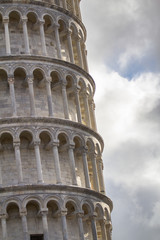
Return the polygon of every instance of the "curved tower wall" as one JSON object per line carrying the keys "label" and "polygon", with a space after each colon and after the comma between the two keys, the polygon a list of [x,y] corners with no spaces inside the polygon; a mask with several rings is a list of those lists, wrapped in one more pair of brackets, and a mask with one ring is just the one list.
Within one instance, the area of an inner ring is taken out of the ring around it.
{"label": "curved tower wall", "polygon": [[112,209],[112,202],[105,194],[105,189],[103,177],[103,164],[102,159],[103,141],[96,128],[94,96],[95,84],[88,72],[85,44],[86,36],[86,30],[81,20],[79,0],[48,0],[44,1],[28,0],[2,0],[0,4],[0,127],[0,217],[1,221],[0,234],[2,240],[49,240],[53,239],[60,240],[111,240],[111,222],[110,213]]}

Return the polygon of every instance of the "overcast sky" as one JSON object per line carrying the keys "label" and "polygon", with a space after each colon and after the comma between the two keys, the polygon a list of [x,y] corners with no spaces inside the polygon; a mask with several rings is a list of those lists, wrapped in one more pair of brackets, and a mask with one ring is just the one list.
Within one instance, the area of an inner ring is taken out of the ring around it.
{"label": "overcast sky", "polygon": [[87,40],[88,60],[91,74],[96,82],[96,95],[95,95],[98,130],[105,142],[105,149],[103,155],[103,159],[105,166],[104,171],[107,195],[113,200],[114,208],[112,215],[113,229],[113,240],[160,240],[160,0],[81,0],[81,7],[83,20],[88,32]]}

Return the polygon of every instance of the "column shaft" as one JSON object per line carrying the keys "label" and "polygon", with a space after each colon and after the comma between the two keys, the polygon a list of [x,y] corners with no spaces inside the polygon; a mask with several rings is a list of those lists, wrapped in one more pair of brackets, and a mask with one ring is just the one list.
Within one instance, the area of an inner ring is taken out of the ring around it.
{"label": "column shaft", "polygon": [[77,37],[77,47],[78,55],[79,65],[82,69],[84,67],[83,64],[82,53],[81,48],[80,39],[81,38]]}
{"label": "column shaft", "polygon": [[75,95],[75,101],[77,114],[78,122],[82,123],[80,122],[82,122],[81,115],[80,103],[79,96],[79,92],[77,88],[76,87],[74,91]]}
{"label": "column shaft", "polygon": [[97,161],[97,166],[99,179],[100,191],[101,192],[105,194],[105,187],[104,183],[103,170],[103,163],[101,158],[98,158]]}
{"label": "column shaft", "polygon": [[92,121],[93,123],[92,126],[93,124],[92,128],[96,131],[97,131],[97,127],[95,113],[95,105],[93,99],[90,104],[90,110],[92,117]]}
{"label": "column shaft", "polygon": [[52,117],[53,117],[53,105],[52,101],[51,86],[51,79],[49,78],[46,79],[46,84],[47,96],[48,106],[49,116]]}
{"label": "column shaft", "polygon": [[6,218],[7,217],[2,217],[1,219],[2,233],[2,240],[7,240],[8,239],[7,232]]}
{"label": "column shaft", "polygon": [[84,104],[85,112],[86,123],[88,127],[91,127],[90,113],[89,110],[88,98],[87,93],[82,93],[83,99]]}
{"label": "column shaft", "polygon": [[59,155],[57,145],[53,143],[54,144],[53,147],[53,152],[55,164],[56,176],[57,184],[61,184],[62,183],[61,176],[60,164],[59,159]]}
{"label": "column shaft", "polygon": [[14,142],[15,156],[17,168],[18,174],[18,182],[21,183],[23,182],[23,178],[22,167],[21,159],[20,150],[20,142],[16,143],[18,142]]}
{"label": "column shaft", "polygon": [[89,72],[89,69],[87,60],[86,49],[85,44],[84,44],[82,52],[83,58],[84,60],[83,61],[85,70],[88,72]]}
{"label": "column shaft", "polygon": [[69,154],[70,165],[72,178],[72,183],[73,185],[77,185],[76,173],[75,168],[75,162],[73,150],[74,147],[73,146],[69,146],[68,152]]}
{"label": "column shaft", "polygon": [[63,240],[69,240],[68,237],[67,225],[66,218],[66,213],[62,213],[61,215],[62,229],[63,236]]}
{"label": "column shaft", "polygon": [[39,146],[39,141],[38,143],[34,143],[35,153],[36,159],[37,171],[38,179],[38,183],[43,183],[43,178],[42,169],[41,160]]}
{"label": "column shaft", "polygon": [[91,224],[92,232],[93,240],[98,240],[97,236],[96,225],[94,217],[91,217]]}
{"label": "column shaft", "polygon": [[44,23],[42,20],[40,23],[40,34],[42,49],[42,53],[43,55],[47,55],[46,45],[45,38],[44,27]]}
{"label": "column shaft", "polygon": [[33,82],[32,78],[28,78],[28,85],[29,89],[30,103],[30,116],[33,117],[36,115],[35,104],[34,91],[33,86]]}
{"label": "column shaft", "polygon": [[99,186],[98,175],[97,166],[96,155],[94,154],[92,154],[91,157],[92,166],[93,172],[94,186],[95,190],[99,192]]}
{"label": "column shaft", "polygon": [[66,0],[63,0],[63,8],[67,10],[67,5]]}
{"label": "column shaft", "polygon": [[62,83],[62,97],[63,103],[64,113],[65,119],[69,119],[69,113],[68,102],[66,88],[66,84]]}
{"label": "column shaft", "polygon": [[14,81],[14,78],[8,78],[9,87],[10,91],[11,102],[12,110],[12,116],[16,117],[17,115],[16,99],[15,96]]}
{"label": "column shaft", "polygon": [[3,20],[5,32],[5,38],[6,50],[6,54],[9,54],[7,55],[11,54],[10,40],[9,31],[9,26],[8,28],[9,23],[9,19],[8,18],[4,18]]}
{"label": "column shaft", "polygon": [[72,44],[71,31],[69,30],[68,29],[67,34],[68,47],[70,59],[71,63],[74,63],[74,57]]}
{"label": "column shaft", "polygon": [[22,214],[21,216],[22,224],[23,234],[24,240],[29,240],[29,236],[28,229],[27,219],[26,215]]}
{"label": "column shaft", "polygon": [[46,213],[42,213],[42,222],[43,226],[44,240],[49,240],[49,235],[48,226],[47,217]]}
{"label": "column shaft", "polygon": [[57,55],[59,59],[62,59],[61,48],[61,46],[60,41],[58,27],[60,27],[56,25],[55,28],[55,33],[56,43],[57,51]]}
{"label": "column shaft", "polygon": [[106,234],[105,221],[103,220],[102,219],[100,223],[101,227],[102,239],[107,240],[108,240]]}
{"label": "column shaft", "polygon": [[27,18],[22,18],[23,26],[24,41],[25,45],[25,52],[26,54],[30,54],[29,43],[28,33],[27,26]]}
{"label": "column shaft", "polygon": [[80,240],[85,240],[84,235],[83,223],[82,219],[82,215],[80,214],[78,214],[77,218],[78,216],[78,222],[79,232],[79,236]]}
{"label": "column shaft", "polygon": [[87,158],[85,150],[82,152],[83,165],[85,178],[86,188],[91,188],[90,183],[89,173],[88,166]]}

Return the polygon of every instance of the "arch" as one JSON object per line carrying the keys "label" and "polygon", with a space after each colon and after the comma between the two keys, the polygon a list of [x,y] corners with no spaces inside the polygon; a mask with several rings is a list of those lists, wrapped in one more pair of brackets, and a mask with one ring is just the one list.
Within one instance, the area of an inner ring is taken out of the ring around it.
{"label": "arch", "polygon": [[14,13],[18,14],[21,21],[22,17],[22,12],[17,8],[13,8],[11,9],[7,12],[7,14],[10,19],[10,15]]}
{"label": "arch", "polygon": [[81,93],[82,91],[86,91],[86,87],[87,89],[86,84],[83,78],[80,77],[78,80],[78,85],[80,88]]}
{"label": "arch", "polygon": [[14,198],[10,198],[6,201],[3,203],[2,208],[5,214],[6,212],[7,214],[7,208],[8,208],[10,204],[15,204],[18,208],[20,212],[21,208],[21,204],[20,199],[19,199],[15,197]]}
{"label": "arch", "polygon": [[63,205],[64,204],[62,199],[60,198],[62,197],[56,196],[47,196],[44,200],[44,208],[47,208],[47,206],[50,201],[54,201],[57,205],[59,208],[60,209],[62,209]]}
{"label": "arch", "polygon": [[72,34],[74,37],[78,36],[78,31],[77,27],[74,22],[71,22],[70,24],[70,28],[72,32]]}
{"label": "arch", "polygon": [[44,129],[40,129],[37,133],[36,138],[39,139],[40,139],[40,135],[44,133],[48,135],[50,138],[50,140],[54,141],[54,137],[52,131],[51,133],[50,129],[42,128]]}
{"label": "arch", "polygon": [[96,212],[98,217],[102,218],[104,215],[104,213],[102,205],[100,203],[96,203],[95,208],[95,212]]}
{"label": "arch", "polygon": [[40,211],[43,207],[44,209],[44,203],[43,199],[39,196],[29,196],[24,199],[23,200],[22,204],[22,208],[27,208],[27,205],[30,203],[34,203],[38,205]]}
{"label": "arch", "polygon": [[78,198],[74,197],[69,197],[71,196],[67,197],[64,199],[64,207],[67,208],[67,203],[71,203],[74,207],[76,212],[79,212],[80,210],[79,205],[80,207],[80,200],[79,202]]}
{"label": "arch", "polygon": [[88,151],[91,152],[95,152],[95,145],[92,139],[91,138],[87,138],[86,144],[88,148]]}
{"label": "arch", "polygon": [[35,139],[35,138],[34,134],[31,129],[23,128],[24,129],[19,129],[18,133],[18,137],[21,138],[23,136],[25,136],[31,143],[33,139],[34,141]]}
{"label": "arch", "polygon": [[65,142],[65,144],[68,143],[69,144],[70,143],[70,139],[68,134],[67,131],[61,130],[59,130],[56,134],[56,139],[63,143]]}

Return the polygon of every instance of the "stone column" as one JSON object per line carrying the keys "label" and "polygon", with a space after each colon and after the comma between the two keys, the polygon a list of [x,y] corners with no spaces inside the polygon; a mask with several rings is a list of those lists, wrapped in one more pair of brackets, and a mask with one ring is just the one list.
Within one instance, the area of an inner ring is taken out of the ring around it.
{"label": "stone column", "polygon": [[93,126],[92,126],[95,131],[97,131],[97,127],[95,115],[95,104],[93,100],[93,98],[90,102],[90,112],[92,116]]}
{"label": "stone column", "polygon": [[49,234],[48,227],[47,216],[48,210],[42,210],[40,213],[42,217],[43,231],[44,236],[44,240],[49,240]]}
{"label": "stone column", "polygon": [[63,8],[67,10],[67,5],[66,0],[63,0]]}
{"label": "stone column", "polygon": [[27,212],[26,211],[24,212],[20,212],[21,219],[22,223],[23,235],[23,240],[29,240],[30,239],[28,230],[27,217]]}
{"label": "stone column", "polygon": [[7,227],[6,220],[8,216],[6,215],[8,214],[5,214],[0,216],[1,220],[2,232],[2,240],[8,240]]}
{"label": "stone column", "polygon": [[13,77],[9,77],[8,80],[10,92],[11,101],[12,111],[12,116],[15,117],[17,116],[17,112],[16,101],[15,95],[14,84],[14,78]]}
{"label": "stone column", "polygon": [[63,240],[69,240],[68,236],[67,225],[66,219],[67,211],[61,211],[61,216],[62,228]]}
{"label": "stone column", "polygon": [[44,25],[44,21],[40,21],[40,36],[41,40],[42,52],[43,55],[47,55],[46,44],[45,40]]}
{"label": "stone column", "polygon": [[106,221],[107,220],[103,219],[101,220],[100,221],[101,231],[102,235],[102,239],[107,240],[108,240],[106,234],[106,225],[105,227],[106,223]]}
{"label": "stone column", "polygon": [[74,63],[74,57],[72,44],[72,40],[71,35],[72,31],[68,29],[67,32],[67,37],[68,47],[70,59],[71,63]]}
{"label": "stone column", "polygon": [[96,154],[95,153],[91,153],[91,158],[93,173],[94,185],[94,189],[99,192],[99,187],[98,174],[97,167]]}
{"label": "stone column", "polygon": [[82,53],[84,61],[85,70],[88,72],[89,72],[88,64],[87,59],[87,54],[86,56],[87,53],[85,44],[83,44]]}
{"label": "stone column", "polygon": [[62,97],[63,103],[64,113],[65,119],[69,119],[69,113],[68,102],[66,88],[66,83],[62,82]]}
{"label": "stone column", "polygon": [[76,15],[75,6],[75,0],[70,0],[72,1],[73,13],[74,14]]}
{"label": "stone column", "polygon": [[18,140],[17,142],[13,142],[13,144],[15,152],[16,165],[18,173],[18,183],[23,183],[23,179],[22,166],[21,160],[20,149],[20,143]]}
{"label": "stone column", "polygon": [[38,183],[43,183],[43,178],[42,169],[41,160],[39,147],[40,143],[39,141],[35,141],[34,144],[35,155],[36,159],[37,171],[38,179]]}
{"label": "stone column", "polygon": [[89,189],[91,188],[90,183],[89,172],[88,168],[87,155],[87,149],[85,148],[83,148],[82,152],[83,166],[84,170],[85,180],[86,188],[90,188]]}
{"label": "stone column", "polygon": [[30,76],[27,81],[28,81],[29,92],[30,102],[30,115],[31,117],[35,117],[36,114],[35,105],[34,91],[33,86],[33,80]]}
{"label": "stone column", "polygon": [[58,142],[54,142],[52,143],[53,145],[53,153],[55,166],[56,176],[57,184],[61,184],[62,182],[61,176],[61,172],[59,158],[58,147],[59,143]]}
{"label": "stone column", "polygon": [[47,77],[46,80],[46,84],[47,96],[48,106],[49,116],[52,117],[53,117],[53,105],[52,101],[51,86],[51,81],[52,81],[51,77]]}
{"label": "stone column", "polygon": [[75,146],[70,144],[69,147],[68,151],[69,155],[70,166],[71,170],[72,182],[73,185],[77,185],[76,173],[75,168],[75,162],[73,150],[75,147]]}
{"label": "stone column", "polygon": [[100,191],[101,193],[105,194],[105,187],[104,183],[103,170],[103,162],[100,155],[99,157],[98,155],[97,160],[97,166],[99,179]]}
{"label": "stone column", "polygon": [[27,17],[23,17],[22,20],[23,28],[24,40],[25,48],[25,52],[26,54],[30,54],[29,43],[28,33],[27,26],[27,21],[28,21]]}
{"label": "stone column", "polygon": [[5,38],[6,52],[7,55],[11,54],[10,40],[9,31],[9,18],[8,17],[4,17],[3,20],[5,32]]}
{"label": "stone column", "polygon": [[59,30],[59,25],[56,25],[54,26],[55,32],[56,45],[57,49],[57,55],[59,59],[62,59],[61,48],[61,46],[59,34],[58,28]]}
{"label": "stone column", "polygon": [[82,94],[84,105],[85,113],[86,123],[88,127],[91,127],[91,123],[90,114],[88,102],[88,94],[85,92],[82,93]]}
{"label": "stone column", "polygon": [[107,221],[106,228],[107,236],[107,240],[112,240],[112,225],[110,221]]}
{"label": "stone column", "polygon": [[83,222],[82,217],[83,219],[84,214],[82,213],[77,213],[78,222],[79,232],[79,239],[81,240],[85,240],[84,235]]}
{"label": "stone column", "polygon": [[84,68],[83,63],[82,53],[81,46],[81,42],[80,44],[81,39],[78,35],[76,39],[77,46],[78,58],[79,62],[79,66],[82,68]]}
{"label": "stone column", "polygon": [[94,215],[90,217],[91,222],[91,226],[92,232],[93,240],[98,240],[97,235],[96,224],[96,220],[95,219],[97,215],[95,213]]}
{"label": "stone column", "polygon": [[75,101],[76,106],[77,116],[78,122],[82,123],[80,122],[82,122],[81,115],[80,103],[79,96],[79,90],[76,86],[74,89]]}

